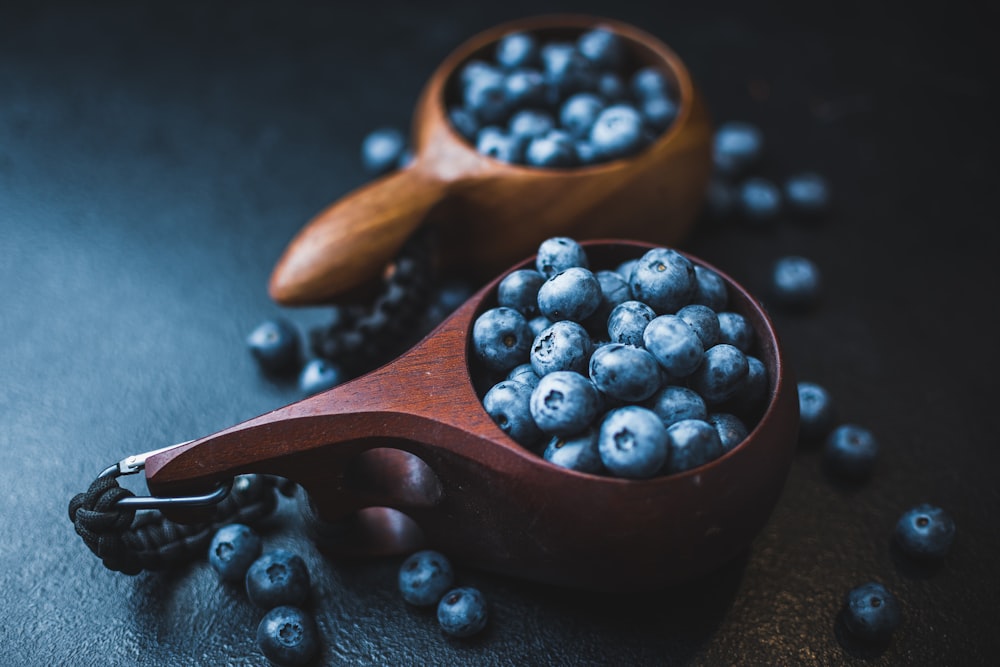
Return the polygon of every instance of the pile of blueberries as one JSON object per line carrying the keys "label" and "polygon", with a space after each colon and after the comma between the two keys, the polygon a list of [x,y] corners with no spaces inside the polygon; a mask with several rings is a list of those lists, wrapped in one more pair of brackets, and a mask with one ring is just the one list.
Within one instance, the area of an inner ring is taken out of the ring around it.
{"label": "pile of blueberries", "polygon": [[483,397],[484,408],[503,431],[553,464],[582,472],[638,479],[684,471],[711,461],[739,444],[748,434],[747,419],[756,419],[768,395],[768,371],[755,352],[755,333],[745,316],[727,309],[729,295],[722,277],[669,248],[656,248],[611,270],[592,272],[584,249],[573,238],[557,237],[543,241],[538,250],[535,269],[514,270],[497,286],[497,306],[482,313],[473,325],[472,343],[483,387],[493,383]]}

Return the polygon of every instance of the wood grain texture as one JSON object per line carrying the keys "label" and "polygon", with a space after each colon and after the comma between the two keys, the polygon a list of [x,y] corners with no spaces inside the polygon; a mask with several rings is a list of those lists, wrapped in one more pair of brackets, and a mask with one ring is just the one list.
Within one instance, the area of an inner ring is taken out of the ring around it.
{"label": "wood grain texture", "polygon": [[[430,77],[417,104],[412,131],[415,160],[400,173],[387,176],[343,197],[309,222],[291,242],[273,270],[269,287],[272,298],[285,306],[325,303],[375,277],[415,228],[429,219],[442,228],[444,264],[484,280],[536,249],[542,240],[559,234],[584,239],[611,237],[642,239],[661,244],[676,244],[688,232],[699,211],[710,172],[711,123],[704,103],[681,59],[656,38],[625,23],[590,16],[554,15],[505,23],[477,35],[453,52]],[[496,40],[512,31],[532,31],[544,39],[568,38],[600,23],[625,37],[636,63],[660,67],[674,83],[679,97],[679,115],[670,128],[650,147],[633,157],[593,166],[561,170],[532,168],[506,163],[481,155],[451,127],[446,110],[457,95],[452,75],[469,59],[491,57]]]}
{"label": "wood grain texture", "polygon": [[[714,569],[746,548],[778,500],[797,441],[798,408],[795,384],[781,358],[780,347],[768,317],[754,299],[720,271],[730,288],[731,308],[749,318],[761,343],[758,352],[771,378],[769,407],[747,440],[716,461],[681,474],[636,481],[582,474],[554,466],[509,439],[486,415],[470,379],[470,330],[477,315],[496,304],[497,277],[406,355],[366,376],[150,459],[146,466],[147,482],[154,493],[184,493],[243,472],[275,473],[299,482],[307,492],[317,517],[332,524],[366,519],[368,531],[412,530],[377,512],[358,513],[367,508],[392,508],[413,519],[424,543],[483,569],[574,587],[605,590],[637,590],[677,583]],[[651,245],[609,240],[585,244],[593,267],[608,267],[640,255]],[[398,540],[389,533],[368,541],[373,553],[384,553],[388,545],[412,549],[415,539]],[[330,552],[357,555],[361,550],[345,530],[343,541],[324,544]],[[533,257],[510,269],[533,264]]]}

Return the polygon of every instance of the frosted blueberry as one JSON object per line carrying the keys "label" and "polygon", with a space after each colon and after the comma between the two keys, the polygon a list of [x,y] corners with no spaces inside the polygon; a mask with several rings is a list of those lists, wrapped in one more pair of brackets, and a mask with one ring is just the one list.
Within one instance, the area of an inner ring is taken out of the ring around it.
{"label": "frosted blueberry", "polygon": [[705,350],[696,332],[683,320],[675,315],[662,315],[649,322],[643,333],[644,347],[649,351],[661,366],[669,372],[672,377],[679,378],[691,375],[701,365]]}
{"label": "frosted blueberry", "polygon": [[580,433],[569,437],[553,438],[545,450],[543,456],[545,460],[561,467],[580,472],[599,474],[603,472],[604,468],[598,448],[599,434],[596,428],[590,428]]}
{"label": "frosted blueberry", "polygon": [[348,378],[341,368],[322,358],[315,358],[308,361],[303,367],[298,379],[299,390],[307,396],[316,394],[325,391],[346,381]]}
{"label": "frosted blueberry", "polygon": [[553,324],[553,322],[544,316],[538,315],[540,316],[535,317],[528,321],[528,325],[532,335],[533,340],[545,330]]}
{"label": "frosted blueberry", "polygon": [[565,168],[575,166],[577,162],[576,149],[575,143],[570,135],[563,131],[555,129],[544,135],[533,138],[528,145],[525,155],[525,163],[531,166],[546,168]]}
{"label": "frosted blueberry", "polygon": [[528,385],[533,388],[537,385],[540,378],[535,372],[530,363],[525,363],[516,367],[509,372],[505,379],[518,382]]}
{"label": "frosted blueberry", "polygon": [[630,281],[633,269],[638,263],[638,259],[631,259],[623,262],[616,267],[615,271],[621,275],[626,281]]}
{"label": "frosted blueberry", "polygon": [[533,419],[542,431],[550,435],[567,436],[581,432],[594,420],[601,406],[601,400],[597,390],[589,379],[578,373],[571,371],[556,371],[543,376],[532,393],[530,406]]}
{"label": "frosted blueberry", "polygon": [[650,410],[637,406],[631,405],[615,409],[607,413],[600,425],[599,442],[599,449],[602,461],[613,476],[639,479],[652,477],[663,467],[668,455],[666,430],[660,418]]}
{"label": "frosted blueberry", "polygon": [[519,139],[494,126],[488,126],[479,131],[476,143],[476,151],[483,155],[507,163],[517,163],[521,161],[522,157],[521,143]]}
{"label": "frosted blueberry", "polygon": [[643,349],[627,345],[613,343],[597,348],[592,355],[589,364],[589,375],[595,386],[603,393],[613,398],[630,402],[638,402],[647,399],[657,390],[660,380],[659,370],[656,361],[650,353]]}
{"label": "frosted blueberry", "polygon": [[319,637],[315,622],[312,616],[299,608],[290,606],[279,606],[269,611],[260,621],[257,631],[257,644],[262,654],[273,664],[283,666],[296,666],[308,664],[319,651]]}
{"label": "frosted blueberry", "polygon": [[824,445],[824,460],[834,473],[852,480],[859,481],[871,475],[879,450],[879,444],[870,430],[849,423],[837,427],[828,435]]}
{"label": "frosted blueberry", "polygon": [[749,373],[749,366],[746,356],[736,347],[726,344],[719,344],[705,351],[701,363],[689,378],[689,386],[703,396],[708,405],[717,404],[732,398],[738,393]]}
{"label": "frosted blueberry", "polygon": [[723,311],[728,303],[728,292],[724,281],[718,274],[711,270],[701,266],[695,265],[696,288],[692,297],[692,303],[707,306],[717,312]]}
{"label": "frosted blueberry", "polygon": [[724,450],[718,433],[714,426],[705,421],[694,419],[678,421],[666,429],[669,452],[667,471],[671,473],[680,472],[694,468],[721,456]]}
{"label": "frosted blueberry", "polygon": [[463,90],[463,99],[465,107],[483,124],[499,123],[504,120],[509,110],[509,99],[506,94],[505,83],[505,77],[499,72],[495,70],[490,71],[484,70],[469,82]]}
{"label": "frosted blueberry", "polygon": [[647,125],[659,132],[663,131],[671,125],[678,115],[678,106],[673,100],[665,96],[660,97],[651,97],[643,101],[640,106],[640,110]]}
{"label": "frosted blueberry", "polygon": [[771,289],[774,299],[789,308],[805,308],[815,305],[820,296],[822,283],[819,269],[814,262],[804,257],[794,256],[789,256],[778,259],[773,268]]}
{"label": "frosted blueberry", "polygon": [[541,433],[532,419],[530,405],[531,395],[535,385],[515,380],[504,380],[493,386],[483,398],[483,405],[487,413],[500,428],[515,441],[524,446],[530,447],[540,439]]}
{"label": "frosted blueberry", "polygon": [[479,590],[471,587],[462,587],[446,592],[438,604],[437,611],[437,619],[442,630],[449,635],[459,637],[467,637],[478,633],[485,627],[488,617],[487,606],[485,598]]}
{"label": "frosted blueberry", "polygon": [[477,358],[489,368],[496,371],[507,371],[527,360],[533,338],[523,315],[511,308],[498,307],[486,311],[477,318],[473,326],[472,340],[474,352]]}
{"label": "frosted blueberry", "polygon": [[552,321],[567,320],[581,322],[597,310],[601,303],[602,294],[600,284],[595,275],[587,269],[580,267],[572,267],[557,273],[546,280],[538,289],[537,298],[538,307],[541,313]]}
{"label": "frosted blueberry", "polygon": [[538,249],[536,259],[536,269],[544,276],[548,278],[563,270],[573,267],[587,268],[589,266],[586,254],[581,245],[571,238],[565,237],[552,237],[542,242]]}
{"label": "frosted blueberry", "polygon": [[853,589],[846,595],[844,615],[844,623],[849,632],[859,639],[871,642],[887,639],[901,623],[901,613],[899,604],[895,596],[881,584],[876,582],[869,582]]}
{"label": "frosted blueberry", "polygon": [[749,123],[741,122],[729,122],[720,126],[713,137],[713,161],[716,168],[719,172],[732,175],[740,172],[758,162],[763,152],[763,136],[759,129]]}
{"label": "frosted blueberry", "polygon": [[251,528],[243,524],[234,523],[222,526],[215,533],[210,543],[208,554],[209,563],[223,581],[232,582],[242,582],[247,570],[260,554],[262,547],[262,541],[259,535]]}
{"label": "frosted blueberry", "polygon": [[720,330],[717,313],[705,305],[693,304],[684,307],[677,311],[676,315],[688,324],[701,340],[703,346],[706,350],[719,342]]}
{"label": "frosted blueberry", "polygon": [[625,55],[625,48],[621,38],[616,34],[605,28],[598,27],[582,34],[577,41],[577,48],[582,55],[597,66],[603,69],[617,69],[623,64]]}
{"label": "frosted blueberry", "polygon": [[800,423],[800,439],[807,441],[823,439],[833,427],[836,420],[836,412],[835,405],[831,396],[827,390],[818,384],[810,382],[799,382],[797,386],[798,392]]}
{"label": "frosted blueberry", "polygon": [[752,347],[755,339],[755,334],[747,319],[738,313],[726,311],[718,313],[720,332],[720,342],[734,346],[744,353],[748,353]]}
{"label": "frosted blueberry", "polygon": [[500,306],[512,308],[518,311],[527,318],[536,317],[539,313],[537,298],[537,292],[546,279],[539,272],[528,269],[514,270],[502,280],[498,287],[498,302]]}
{"label": "frosted blueberry", "polygon": [[616,159],[634,154],[645,145],[644,129],[642,116],[636,109],[626,104],[619,103],[602,110],[591,128],[589,139],[599,157],[606,160]]}
{"label": "frosted blueberry", "polygon": [[407,603],[419,606],[435,605],[452,585],[454,580],[453,568],[449,560],[439,552],[431,550],[423,550],[412,554],[404,560],[398,573],[398,587],[402,596]]}
{"label": "frosted blueberry", "polygon": [[547,105],[548,87],[544,77],[539,70],[528,68],[523,68],[510,73],[504,81],[505,93],[511,108],[538,107]]}
{"label": "frosted blueberry", "polygon": [[498,64],[507,70],[532,65],[538,59],[539,49],[536,39],[530,34],[518,32],[505,35],[497,44],[495,58]]}
{"label": "frosted blueberry", "polygon": [[708,415],[706,421],[715,428],[719,436],[724,452],[728,452],[741,442],[747,437],[749,432],[744,422],[734,415],[727,413],[715,413]]}
{"label": "frosted blueberry", "polygon": [[555,128],[555,121],[549,113],[533,109],[524,109],[514,113],[509,122],[508,128],[511,136],[526,142],[545,135]]}
{"label": "frosted blueberry", "polygon": [[672,249],[656,248],[648,251],[641,257],[635,266],[630,279],[630,285],[634,299],[645,302],[659,314],[673,313],[688,304],[697,287],[697,281],[694,266],[687,258]]}
{"label": "frosted blueberry", "polygon": [[592,86],[596,83],[596,73],[591,63],[571,43],[551,42],[542,47],[541,56],[545,77],[550,86],[562,97]]}
{"label": "frosted blueberry", "polygon": [[956,530],[955,522],[945,510],[929,504],[922,504],[908,510],[900,517],[895,526],[893,536],[896,543],[906,555],[916,559],[935,560],[943,558],[950,550],[955,538]]}
{"label": "frosted blueberry", "polygon": [[246,573],[245,584],[248,597],[253,604],[262,609],[267,610],[283,605],[300,606],[308,599],[311,581],[307,566],[301,557],[287,550],[277,549],[265,553],[252,564]]}
{"label": "frosted blueberry", "polygon": [[636,99],[640,100],[644,100],[656,97],[665,97],[669,96],[671,86],[670,82],[664,73],[660,70],[654,67],[643,67],[636,71],[633,76],[631,82],[632,92]]}
{"label": "frosted blueberry", "polygon": [[620,304],[613,309],[608,318],[608,334],[612,343],[621,343],[639,347],[643,347],[643,332],[647,326],[656,316],[652,308],[640,301],[630,300]]}
{"label": "frosted blueberry", "polygon": [[653,396],[649,403],[650,409],[660,417],[666,427],[681,421],[690,419],[705,420],[708,414],[704,401],[700,395],[692,389],[676,385],[669,385],[664,387]]}
{"label": "frosted blueberry", "polygon": [[561,126],[565,129],[576,139],[587,137],[598,116],[605,106],[604,102],[595,94],[586,92],[581,92],[570,97],[561,108],[559,117]]}

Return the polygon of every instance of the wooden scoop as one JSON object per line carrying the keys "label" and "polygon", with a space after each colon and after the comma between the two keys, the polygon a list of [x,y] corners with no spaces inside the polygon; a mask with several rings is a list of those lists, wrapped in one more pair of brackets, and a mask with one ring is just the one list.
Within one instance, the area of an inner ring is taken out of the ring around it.
{"label": "wooden scoop", "polygon": [[[497,26],[472,38],[444,60],[428,82],[416,108],[412,130],[415,156],[410,166],[350,193],[317,215],[295,236],[272,272],[269,290],[273,299],[283,305],[321,304],[356,288],[377,276],[406,240],[430,216],[441,228],[442,258],[446,266],[484,280],[535,250],[546,237],[569,236],[577,239],[619,237],[641,239],[672,246],[688,231],[700,208],[710,171],[710,124],[706,108],[681,60],[659,40],[629,25],[607,19],[573,15],[556,15],[521,20]],[[498,38],[513,31],[530,31],[544,40],[570,40],[599,24],[622,35],[636,64],[657,66],[670,78],[679,94],[679,115],[669,129],[653,144],[636,156],[595,166],[566,169],[543,169],[509,164],[482,155],[452,128],[446,112],[458,97],[454,74],[471,58],[491,59]]]}
{"label": "wooden scoop", "polygon": [[[796,443],[798,420],[797,388],[782,361],[778,340],[767,315],[749,294],[721,272],[729,287],[731,309],[746,316],[758,335],[758,355],[769,370],[769,407],[748,438],[721,458],[689,472],[640,481],[595,476],[559,468],[511,440],[487,415],[470,378],[470,334],[477,315],[496,305],[497,277],[410,351],[389,364],[351,382],[180,447],[150,457],[146,463],[147,483],[154,494],[188,494],[243,473],[271,473],[299,482],[308,493],[312,514],[331,525],[322,546],[335,554],[376,554],[411,551],[420,543],[439,549],[461,563],[520,577],[580,588],[625,591],[668,585],[708,572],[744,550],[765,522],[781,491]],[[637,242],[610,241],[585,243],[592,267],[611,267],[642,254],[652,246]],[[510,269],[533,266],[533,258]]]}

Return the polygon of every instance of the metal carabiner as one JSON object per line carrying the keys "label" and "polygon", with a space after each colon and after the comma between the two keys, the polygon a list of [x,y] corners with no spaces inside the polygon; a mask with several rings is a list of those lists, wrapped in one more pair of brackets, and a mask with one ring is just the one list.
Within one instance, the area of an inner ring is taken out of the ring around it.
{"label": "metal carabiner", "polygon": [[[115,505],[135,509],[162,509],[170,507],[197,507],[215,504],[221,501],[229,495],[234,481],[231,478],[228,482],[222,483],[214,490],[204,495],[170,497],[140,496],[125,497],[118,500]],[[145,468],[146,460],[153,455],[186,445],[194,440],[190,440],[181,443],[139,454],[131,455],[110,466],[100,473],[99,478],[108,477],[116,478],[125,475],[137,474]]]}

